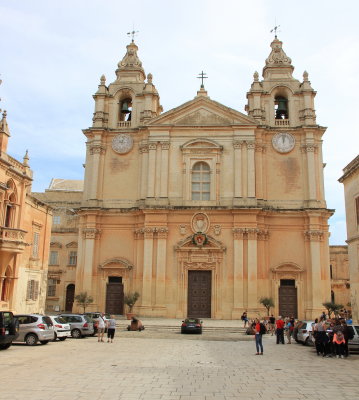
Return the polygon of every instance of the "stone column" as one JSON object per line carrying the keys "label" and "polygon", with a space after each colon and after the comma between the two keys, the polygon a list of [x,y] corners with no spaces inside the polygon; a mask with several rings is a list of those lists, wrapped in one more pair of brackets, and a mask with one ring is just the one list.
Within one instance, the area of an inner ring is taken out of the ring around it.
{"label": "stone column", "polygon": [[312,306],[311,315],[305,317],[310,318],[317,317],[321,312],[323,308],[322,303],[330,299],[323,298],[322,288],[321,284],[322,280],[321,273],[321,242],[323,239],[323,232],[316,230],[310,230],[305,232],[305,239],[309,241],[310,261],[310,280],[312,295]]}
{"label": "stone column", "polygon": [[140,197],[141,199],[145,199],[147,194],[147,189],[148,169],[148,152],[149,152],[148,148],[148,144],[144,144],[140,146],[141,162],[141,178]]}
{"label": "stone column", "polygon": [[247,142],[247,186],[248,187],[247,192],[247,197],[249,197],[253,198],[256,196],[255,191],[255,142],[253,141],[249,141],[251,142]]}
{"label": "stone column", "polygon": [[98,197],[98,182],[100,169],[100,165],[101,155],[106,153],[105,152],[106,148],[100,143],[102,142],[95,142],[90,145],[90,155],[92,156],[91,177],[91,187],[89,199],[97,199]]}
{"label": "stone column", "polygon": [[234,197],[238,198],[243,196],[242,195],[242,156],[241,158],[242,147],[243,141],[236,140],[233,144],[234,150]]}
{"label": "stone column", "polygon": [[148,147],[149,151],[148,159],[147,184],[148,184],[147,189],[147,197],[152,198],[156,197],[155,196],[155,191],[156,169],[156,155],[157,143],[149,143]]}
{"label": "stone column", "polygon": [[161,142],[161,169],[160,190],[160,197],[163,198],[167,198],[168,196],[168,172],[169,164],[168,166],[169,152],[170,142]]}
{"label": "stone column", "polygon": [[[83,291],[87,291],[88,295],[92,294],[93,269],[94,264],[95,260],[94,261],[95,245],[95,240],[100,236],[100,230],[93,228],[84,228],[82,232],[83,236],[83,253],[84,255],[82,265],[82,273],[83,271],[82,280],[82,288],[80,290],[76,290],[76,292]],[[95,303],[99,303],[99,299],[95,299]]]}
{"label": "stone column", "polygon": [[255,161],[256,161],[255,188],[255,197],[262,199],[264,198],[264,193],[263,195],[264,190],[263,175],[263,152],[264,154],[266,149],[264,145],[256,145],[255,149],[257,156]]}
{"label": "stone column", "polygon": [[142,306],[150,306],[152,303],[152,279],[153,257],[153,235],[154,233],[153,228],[144,228],[144,263],[143,267],[142,290]]}
{"label": "stone column", "polygon": [[258,308],[257,285],[257,237],[258,229],[254,228],[247,229],[248,239],[248,252],[247,256],[248,270],[247,276],[248,298],[248,309],[254,309]]}
{"label": "stone column", "polygon": [[306,153],[307,159],[307,166],[308,186],[308,200],[317,200],[316,174],[315,161],[315,153],[317,146],[314,144],[306,144],[302,146],[302,151]]}
{"label": "stone column", "polygon": [[157,228],[157,253],[156,276],[156,305],[161,307],[165,307],[165,295],[166,273],[166,254],[167,240],[168,228],[164,227],[160,227],[162,228]]}
{"label": "stone column", "polygon": [[244,272],[244,246],[243,241],[244,229],[240,228],[233,228],[234,242],[233,267],[233,307],[232,318],[239,318],[243,311],[244,307],[244,288],[243,284]]}

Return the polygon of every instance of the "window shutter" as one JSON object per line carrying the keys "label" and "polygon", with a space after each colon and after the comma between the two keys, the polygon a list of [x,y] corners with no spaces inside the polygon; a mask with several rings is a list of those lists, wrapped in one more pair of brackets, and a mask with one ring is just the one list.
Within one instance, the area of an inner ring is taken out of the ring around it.
{"label": "window shutter", "polygon": [[34,293],[33,300],[35,300],[35,302],[38,298],[39,294],[39,281],[34,281]]}

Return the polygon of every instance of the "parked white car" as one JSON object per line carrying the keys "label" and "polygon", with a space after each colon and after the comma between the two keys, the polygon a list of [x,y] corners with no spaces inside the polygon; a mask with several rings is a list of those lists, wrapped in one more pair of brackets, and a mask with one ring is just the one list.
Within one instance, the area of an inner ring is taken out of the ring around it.
{"label": "parked white car", "polygon": [[297,340],[304,345],[311,345],[312,343],[311,339],[310,338],[310,334],[312,331],[314,321],[302,321],[298,328]]}
{"label": "parked white car", "polygon": [[59,339],[60,341],[64,341],[67,337],[71,337],[71,331],[70,324],[65,321],[61,316],[49,316],[53,324],[55,333],[55,337],[54,340]]}

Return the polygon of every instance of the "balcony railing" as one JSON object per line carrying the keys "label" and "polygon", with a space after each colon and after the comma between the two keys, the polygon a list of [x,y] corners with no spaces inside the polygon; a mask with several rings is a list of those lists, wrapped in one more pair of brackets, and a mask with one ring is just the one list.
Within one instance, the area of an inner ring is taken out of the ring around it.
{"label": "balcony railing", "polygon": [[275,126],[289,126],[290,124],[290,120],[288,119],[275,119]]}
{"label": "balcony railing", "polygon": [[121,128],[127,128],[131,127],[131,121],[121,121],[119,122],[118,123],[118,127]]}
{"label": "balcony railing", "polygon": [[22,252],[26,245],[25,239],[26,231],[19,229],[10,228],[6,227],[0,227],[0,250],[3,250],[17,252]]}

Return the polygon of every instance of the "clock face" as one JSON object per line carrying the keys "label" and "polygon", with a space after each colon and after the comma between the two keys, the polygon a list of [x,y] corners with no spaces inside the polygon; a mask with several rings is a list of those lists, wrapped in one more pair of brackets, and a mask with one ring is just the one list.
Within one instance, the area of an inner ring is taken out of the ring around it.
{"label": "clock face", "polygon": [[288,133],[277,133],[272,139],[272,143],[274,148],[279,152],[281,153],[285,153],[289,152],[294,148],[295,144],[295,140],[294,136]]}
{"label": "clock face", "polygon": [[133,145],[133,139],[130,135],[124,134],[118,134],[113,138],[112,143],[112,148],[116,153],[123,154],[127,153],[132,149]]}

